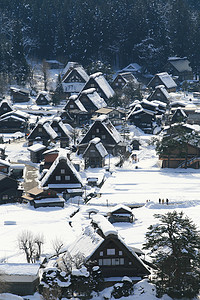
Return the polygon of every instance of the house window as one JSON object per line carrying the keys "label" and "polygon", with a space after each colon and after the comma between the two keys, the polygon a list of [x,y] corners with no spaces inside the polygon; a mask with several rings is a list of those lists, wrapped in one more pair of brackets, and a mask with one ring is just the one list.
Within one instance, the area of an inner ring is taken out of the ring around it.
{"label": "house window", "polygon": [[120,82],[122,82],[122,79],[120,78],[117,80]]}
{"label": "house window", "polygon": [[61,136],[61,132],[58,132],[57,134],[60,138]]}
{"label": "house window", "polygon": [[122,254],[122,251],[119,251],[119,255],[122,256],[123,252]]}
{"label": "house window", "polygon": [[53,127],[54,131],[58,131],[58,127],[54,127],[54,129]]}
{"label": "house window", "polygon": [[112,261],[112,265],[119,265],[120,263],[120,259],[118,258],[113,258]]}
{"label": "house window", "polygon": [[8,200],[8,195],[3,195],[2,198],[2,200]]}
{"label": "house window", "polygon": [[56,181],[60,181],[61,180],[61,176],[56,176]]}
{"label": "house window", "polygon": [[118,86],[118,82],[117,83],[116,81],[115,86]]}
{"label": "house window", "polygon": [[96,131],[96,133],[99,133],[99,128],[97,128]]}
{"label": "house window", "polygon": [[74,108],[74,105],[72,104],[71,103],[70,108]]}
{"label": "house window", "polygon": [[159,93],[157,93],[157,96],[161,96],[161,94]]}
{"label": "house window", "polygon": [[65,178],[65,180],[69,181],[70,180],[70,176],[68,175],[66,175]]}
{"label": "house window", "polygon": [[115,249],[107,249],[107,255],[115,255]]}
{"label": "house window", "polygon": [[6,111],[7,111],[7,107],[4,107],[3,110]]}
{"label": "house window", "polygon": [[61,169],[61,174],[65,174],[65,169]]}
{"label": "house window", "polygon": [[99,259],[99,266],[102,266],[103,264],[103,260],[101,259]]}
{"label": "house window", "polygon": [[102,135],[102,139],[106,139],[106,136],[104,135]]}
{"label": "house window", "polygon": [[129,261],[129,265],[132,265],[132,263],[133,262]]}
{"label": "house window", "polygon": [[103,251],[100,251],[100,256],[103,256]]}
{"label": "house window", "polygon": [[95,87],[95,84],[93,83],[91,83],[91,87]]}
{"label": "house window", "polygon": [[38,132],[42,132],[42,128],[38,128]]}
{"label": "house window", "polygon": [[95,138],[95,135],[92,135],[92,138]]}
{"label": "house window", "polygon": [[103,265],[110,266],[111,264],[111,259],[103,259]]}
{"label": "house window", "polygon": [[95,150],[94,149],[90,149],[91,154],[92,153],[95,153]]}
{"label": "house window", "polygon": [[120,265],[124,265],[124,258],[120,258]]}

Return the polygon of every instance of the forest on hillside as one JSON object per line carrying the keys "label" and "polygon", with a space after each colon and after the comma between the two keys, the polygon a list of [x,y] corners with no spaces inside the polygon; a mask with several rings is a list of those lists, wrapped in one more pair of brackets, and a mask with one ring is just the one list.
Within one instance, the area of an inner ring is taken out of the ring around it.
{"label": "forest on hillside", "polygon": [[200,0],[75,0],[0,0],[0,74],[13,74],[19,81],[23,81],[28,71],[26,63],[26,58],[51,59],[57,59],[65,63],[70,60],[77,61],[85,65],[98,59],[115,67],[122,67],[131,62],[136,62],[147,68],[150,72],[154,73],[161,70],[168,57],[176,55],[189,58],[194,71],[198,72],[200,64]]}

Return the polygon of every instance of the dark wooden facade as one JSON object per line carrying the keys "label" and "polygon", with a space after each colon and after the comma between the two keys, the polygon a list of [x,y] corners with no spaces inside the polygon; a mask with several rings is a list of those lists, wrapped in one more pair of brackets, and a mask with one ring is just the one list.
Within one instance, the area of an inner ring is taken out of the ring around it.
{"label": "dark wooden facade", "polygon": [[123,73],[119,73],[115,78],[112,83],[112,87],[115,89],[122,89],[126,86],[128,85],[126,84],[132,84],[136,89],[139,85],[134,75],[130,72],[125,72]]}
{"label": "dark wooden facade", "polygon": [[18,189],[18,181],[8,176],[1,174],[0,175],[0,204],[10,203],[18,201],[20,201],[22,193],[22,190]]}
{"label": "dark wooden facade", "polygon": [[37,105],[46,105],[50,104],[50,98],[48,94],[46,93],[48,92],[40,92],[36,98],[36,100],[35,100]]}
{"label": "dark wooden facade", "polygon": [[163,167],[161,168],[190,168],[199,169],[200,167],[200,148],[196,146],[188,144],[186,144],[188,156],[187,154],[187,160],[185,153],[182,152],[182,147],[174,149],[169,156],[165,155],[159,156],[159,158],[162,162],[161,166]]}
{"label": "dark wooden facade", "polygon": [[8,102],[9,101],[4,100],[2,102],[1,100],[0,107],[0,116],[4,114],[13,110],[11,106]]}
{"label": "dark wooden facade", "polygon": [[[91,141],[86,149],[83,154],[84,161],[85,163],[85,167],[86,169],[90,167],[93,168],[101,168],[105,166],[105,158],[108,153],[103,145],[100,140],[101,139],[96,138]],[[98,141],[93,141],[96,140]]]}
{"label": "dark wooden facade", "polygon": [[123,150],[121,151],[125,151],[125,146],[122,142],[122,138],[119,133],[116,129],[108,119],[109,118],[102,118],[100,117],[96,119],[96,120],[92,125],[78,146],[79,152],[81,154],[84,152],[87,147],[89,142],[94,138],[96,137],[100,138],[102,143],[108,152],[108,153],[112,153],[113,155],[117,155],[118,151]]}
{"label": "dark wooden facade", "polygon": [[115,235],[109,235],[92,255],[89,259],[97,262],[101,269],[102,273],[105,278],[110,277],[121,277],[125,276],[134,277],[139,277],[143,278],[151,273],[148,270],[140,260],[138,259],[136,254],[134,255],[119,238]]}
{"label": "dark wooden facade", "polygon": [[85,71],[82,66],[77,66],[73,68],[71,68],[67,71],[63,77],[62,81],[62,85],[64,93],[69,97],[70,96],[73,94],[78,94],[83,88],[89,77]]}
{"label": "dark wooden facade", "polygon": [[31,146],[35,140],[35,142],[41,142],[46,146],[48,145],[50,141],[54,141],[58,136],[56,132],[53,129],[48,122],[42,123],[38,122],[34,128],[31,132],[28,137],[28,145]]}
{"label": "dark wooden facade", "polygon": [[48,186],[50,188],[54,189],[54,190],[59,192],[63,192],[67,189],[73,188],[75,189],[76,188],[80,189],[82,186],[82,181],[79,174],[78,173],[75,168],[72,164],[67,157],[62,156],[58,156],[45,175],[42,179],[40,184],[44,187]]}
{"label": "dark wooden facade", "polygon": [[170,102],[170,95],[167,91],[165,87],[162,85],[155,87],[155,90],[151,93],[147,99],[149,101],[158,100],[167,104],[171,103]]}
{"label": "dark wooden facade", "polygon": [[11,98],[14,103],[27,102],[30,100],[30,94],[28,90],[23,89],[13,88],[11,86],[10,90],[11,94]]}

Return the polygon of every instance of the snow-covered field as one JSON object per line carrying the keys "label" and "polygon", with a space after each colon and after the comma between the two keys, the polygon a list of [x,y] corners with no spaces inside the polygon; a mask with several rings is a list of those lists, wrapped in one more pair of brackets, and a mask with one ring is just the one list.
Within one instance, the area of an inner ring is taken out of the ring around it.
{"label": "snow-covered field", "polygon": [[[115,223],[114,225],[127,244],[139,248],[141,248],[145,240],[145,234],[148,226],[155,222],[153,215],[156,213],[165,213],[173,210],[182,211],[193,220],[196,225],[200,228],[199,210],[200,212],[200,170],[186,169],[160,169],[157,163],[158,159],[152,146],[148,146],[146,135],[143,140],[143,147],[138,153],[139,160],[137,163],[130,161],[125,163],[122,168],[115,168],[112,166],[112,174],[110,174],[100,191],[102,196],[89,201],[87,205],[69,204],[62,208],[43,208],[35,209],[25,204],[9,204],[0,206],[0,262],[25,262],[25,256],[18,248],[18,237],[24,230],[28,230],[35,234],[41,233],[44,237],[43,253],[52,255],[54,252],[52,245],[52,241],[56,239],[62,240],[65,248],[82,232],[82,228],[90,222],[87,210],[94,207],[102,214],[106,214],[110,208],[117,204],[121,203],[131,205],[140,205],[141,207],[133,209],[136,220],[133,224],[123,223]],[[23,141],[5,145],[11,161],[28,161],[29,155],[25,143]],[[148,291],[142,295],[136,294],[128,298],[134,300],[138,299],[145,300],[157,299],[154,293],[149,291],[150,286],[143,282],[144,288]],[[158,199],[169,199],[169,205],[163,204],[159,204]],[[79,208],[80,210],[71,219],[70,215]],[[37,295],[29,299],[39,299]],[[10,226],[6,221],[12,221]],[[0,299],[10,299],[4,298],[0,295]],[[72,223],[70,227],[69,223],[69,219]],[[162,299],[168,300],[167,296]]]}

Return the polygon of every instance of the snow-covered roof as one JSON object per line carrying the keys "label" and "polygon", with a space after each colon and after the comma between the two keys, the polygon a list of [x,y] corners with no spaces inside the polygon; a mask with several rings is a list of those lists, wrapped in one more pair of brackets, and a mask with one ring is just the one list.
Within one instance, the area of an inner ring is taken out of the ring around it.
{"label": "snow-covered roof", "polygon": [[9,162],[2,159],[0,159],[0,165],[6,166],[10,167],[10,163]]}
{"label": "snow-covered roof", "polygon": [[90,78],[93,78],[101,89],[102,89],[107,98],[109,98],[113,97],[115,93],[114,91],[105,78],[101,72],[96,72],[98,73],[95,73],[91,75],[90,74]]}
{"label": "snow-covered roof", "polygon": [[172,88],[177,87],[177,85],[170,75],[166,72],[162,72],[164,73],[160,73],[156,74],[167,88]]}
{"label": "snow-covered roof", "polygon": [[3,114],[0,119],[0,121],[2,121],[10,119],[14,119],[21,122],[25,123],[26,121],[23,119],[14,115],[10,115],[5,117],[4,116]]}
{"label": "snow-covered roof", "polygon": [[132,209],[125,205],[121,204],[117,205],[110,210],[111,214],[112,213],[120,209],[123,209],[131,213],[132,213]]}
{"label": "snow-covered roof", "polygon": [[55,139],[57,136],[57,134],[53,129],[48,122],[45,122],[43,125],[43,127],[46,131],[52,138],[53,139]]}
{"label": "snow-covered roof", "polygon": [[46,91],[40,91],[37,96],[36,98],[36,102],[37,100],[40,96],[44,96],[46,100],[47,99],[50,103],[51,99],[49,93]]}
{"label": "snow-covered roof", "polygon": [[85,154],[91,146],[91,144],[94,144],[95,147],[101,156],[101,157],[105,158],[104,157],[108,155],[108,152],[107,151],[101,142],[100,138],[96,137],[90,141],[88,145],[83,154],[83,158]]}
{"label": "snow-covered roof", "polygon": [[111,234],[114,235],[118,236],[118,233],[114,226],[109,222],[107,218],[106,219],[103,215],[95,214],[91,216],[92,220],[98,227],[102,231],[104,236],[106,237]]}
{"label": "snow-covered roof", "polygon": [[47,147],[42,144],[38,143],[37,143],[35,144],[34,144],[26,149],[28,149],[28,150],[33,152],[37,152],[46,148]]}
{"label": "snow-covered roof", "polygon": [[7,117],[5,116],[15,115],[21,118],[28,119],[29,118],[29,114],[26,113],[22,111],[18,110],[12,110],[14,111],[10,111],[2,115],[1,117]]}
{"label": "snow-covered roof", "polygon": [[113,139],[114,139],[117,144],[121,142],[122,142],[122,138],[120,134],[110,121],[110,120],[105,121],[107,122],[102,122],[102,124],[105,128],[111,135]]}
{"label": "snow-covered roof", "polygon": [[130,64],[121,70],[122,71],[139,72],[141,71],[141,66],[136,63],[132,63]]}
{"label": "snow-covered roof", "polygon": [[93,231],[95,230],[90,226],[89,226],[85,228],[84,234],[81,234],[67,249],[71,256],[73,257],[80,253],[84,255],[85,259],[89,259],[95,251],[102,243],[105,240]]}
{"label": "snow-covered roof", "polygon": [[6,275],[10,275],[29,276],[36,276],[38,273],[40,266],[40,264],[36,264],[20,263],[1,263],[0,266],[0,274]]}
{"label": "snow-covered roof", "polygon": [[95,105],[97,109],[107,106],[107,105],[103,98],[101,98],[99,94],[97,92],[95,88],[91,88],[89,89],[83,90],[80,95],[80,96],[83,95],[87,95],[87,96],[91,102]]}
{"label": "snow-covered roof", "polygon": [[66,66],[64,68],[62,72],[62,75],[65,75],[66,71],[67,73],[70,68],[73,68],[79,65],[78,64],[77,62],[68,62]]}
{"label": "snow-covered roof", "polygon": [[34,199],[34,203],[39,204],[55,203],[63,203],[66,201],[62,198],[43,198],[45,199],[35,200]]}
{"label": "snow-covered roof", "polygon": [[169,57],[168,60],[174,67],[174,68],[180,72],[186,72],[184,71],[191,72],[192,72],[192,68],[191,68],[189,60],[188,61],[187,57],[179,58],[181,57]]}

